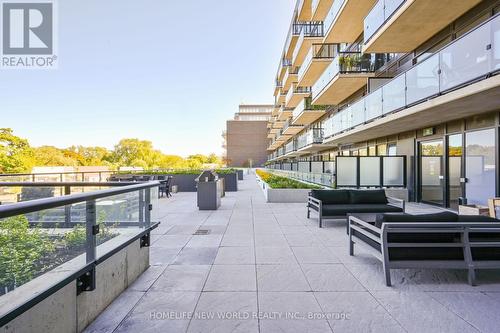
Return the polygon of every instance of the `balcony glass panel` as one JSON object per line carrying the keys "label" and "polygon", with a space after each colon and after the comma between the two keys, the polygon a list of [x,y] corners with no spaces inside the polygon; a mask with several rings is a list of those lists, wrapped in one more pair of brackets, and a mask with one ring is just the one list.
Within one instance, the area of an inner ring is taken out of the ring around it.
{"label": "balcony glass panel", "polygon": [[490,63],[491,51],[486,48],[491,44],[491,37],[495,34],[490,35],[490,25],[486,24],[461,38],[454,43],[450,45],[440,52],[440,64],[441,68],[440,83],[440,90],[444,91],[479,77],[488,72],[490,68]]}
{"label": "balcony glass panel", "polygon": [[323,122],[322,126],[324,130],[324,137],[326,138],[331,136],[336,133],[334,133],[333,122],[334,118],[332,117],[330,117]]}
{"label": "balcony glass panel", "polygon": [[385,4],[385,20],[389,19],[392,14],[407,0],[384,0]]}
{"label": "balcony glass panel", "polygon": [[330,30],[333,23],[336,19],[343,4],[346,0],[334,0],[332,6],[325,19],[324,24],[326,31]]}
{"label": "balcony glass panel", "polygon": [[341,113],[336,113],[332,118],[333,133],[336,134],[342,131],[341,118]]}
{"label": "balcony glass panel", "polygon": [[350,119],[348,119],[348,112],[345,111],[348,109],[344,109],[346,110],[343,110],[339,113],[341,118],[341,131],[344,131],[350,128]]}
{"label": "balcony glass panel", "polygon": [[380,159],[379,157],[360,157],[360,186],[380,186],[381,180],[380,174],[381,170]]}
{"label": "balcony glass panel", "polygon": [[407,104],[411,104],[439,93],[439,76],[438,72],[439,68],[439,54],[436,54],[406,72],[407,96]]}
{"label": "balcony glass panel", "polygon": [[375,33],[392,15],[406,0],[379,0],[365,18],[364,23],[364,42],[366,43]]}
{"label": "balcony glass panel", "polygon": [[406,77],[404,74],[395,78],[387,83],[381,88],[383,96],[383,113],[385,114],[404,107],[406,103]]}
{"label": "balcony glass panel", "polygon": [[367,42],[385,21],[384,10],[384,0],[379,0],[374,6],[365,18],[364,21],[364,39],[365,43]]}
{"label": "balcony glass panel", "polygon": [[365,97],[365,113],[366,121],[368,121],[376,118],[382,116],[382,89],[378,89],[376,90]]}
{"label": "balcony glass panel", "polygon": [[363,98],[362,100],[358,101],[355,103],[350,107],[352,111],[352,126],[356,126],[361,124],[365,122],[366,121],[365,116],[365,102]]}

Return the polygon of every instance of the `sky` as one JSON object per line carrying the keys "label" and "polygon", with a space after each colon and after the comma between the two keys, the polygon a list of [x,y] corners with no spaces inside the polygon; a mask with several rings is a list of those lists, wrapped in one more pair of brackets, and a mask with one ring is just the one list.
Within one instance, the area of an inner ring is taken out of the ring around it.
{"label": "sky", "polygon": [[0,70],[0,127],[12,128],[15,134],[28,139],[32,146],[51,145],[62,148],[74,145],[113,147],[121,138],[138,138],[152,141],[154,146],[167,154],[187,155],[197,153],[222,153],[221,136],[226,120],[232,118],[240,103],[273,103],[274,80],[295,3],[294,0],[92,0],[58,0],[58,68],[54,70]]}

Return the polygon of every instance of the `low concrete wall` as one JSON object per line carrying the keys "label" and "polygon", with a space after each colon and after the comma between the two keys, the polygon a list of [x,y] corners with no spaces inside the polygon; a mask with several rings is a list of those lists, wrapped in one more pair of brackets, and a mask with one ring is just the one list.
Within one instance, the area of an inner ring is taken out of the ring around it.
{"label": "low concrete wall", "polygon": [[[100,264],[96,266],[96,290],[89,292],[84,292],[77,296],[76,282],[71,282],[58,291],[19,316],[0,329],[1,333],[16,333],[31,332],[44,333],[67,332],[81,332],[119,295],[143,273],[149,266],[149,247],[140,248],[140,239],[138,239]],[[36,285],[51,284],[50,272],[37,281],[33,280]]]}
{"label": "low concrete wall", "polygon": [[264,195],[266,198],[266,202],[271,203],[306,203],[307,201],[308,193],[312,190],[308,189],[273,189],[259,177],[257,175],[257,180],[264,193]]}

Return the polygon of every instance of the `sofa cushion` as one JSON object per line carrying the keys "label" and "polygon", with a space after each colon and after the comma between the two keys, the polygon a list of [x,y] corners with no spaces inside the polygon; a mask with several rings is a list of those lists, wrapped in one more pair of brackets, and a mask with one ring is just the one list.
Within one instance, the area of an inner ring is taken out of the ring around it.
{"label": "sofa cushion", "polygon": [[446,211],[432,214],[425,214],[413,215],[404,213],[394,214],[390,213],[386,214],[377,214],[375,226],[379,227],[385,222],[457,222],[458,218],[458,215],[452,212]]}
{"label": "sofa cushion", "polygon": [[349,190],[350,204],[386,204],[388,203],[386,195],[384,190]]}
{"label": "sofa cushion", "polygon": [[458,222],[500,222],[500,220],[493,218],[489,216],[479,215],[458,215]]}
{"label": "sofa cushion", "polygon": [[323,204],[348,204],[349,202],[349,191],[347,190],[312,190],[311,192],[311,196],[317,199],[322,201]]}
{"label": "sofa cushion", "polygon": [[344,216],[350,213],[371,213],[394,212],[402,212],[402,208],[390,205],[382,204],[346,204],[344,205],[323,205],[323,216]]}

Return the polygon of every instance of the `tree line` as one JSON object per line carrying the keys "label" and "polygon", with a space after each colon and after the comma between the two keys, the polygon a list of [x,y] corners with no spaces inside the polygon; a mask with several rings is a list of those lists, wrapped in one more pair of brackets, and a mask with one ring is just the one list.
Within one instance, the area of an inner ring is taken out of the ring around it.
{"label": "tree line", "polygon": [[207,156],[202,154],[191,155],[186,158],[176,155],[169,155],[153,148],[152,142],[135,138],[126,138],[119,141],[112,150],[101,147],[88,147],[77,145],[66,148],[59,148],[52,146],[31,147],[27,139],[16,136],[11,128],[0,128],[0,173],[29,173],[36,166],[108,166],[111,170],[126,166],[141,167],[146,170],[155,169],[194,169],[201,168],[206,164],[222,165],[221,159],[213,153]]}

